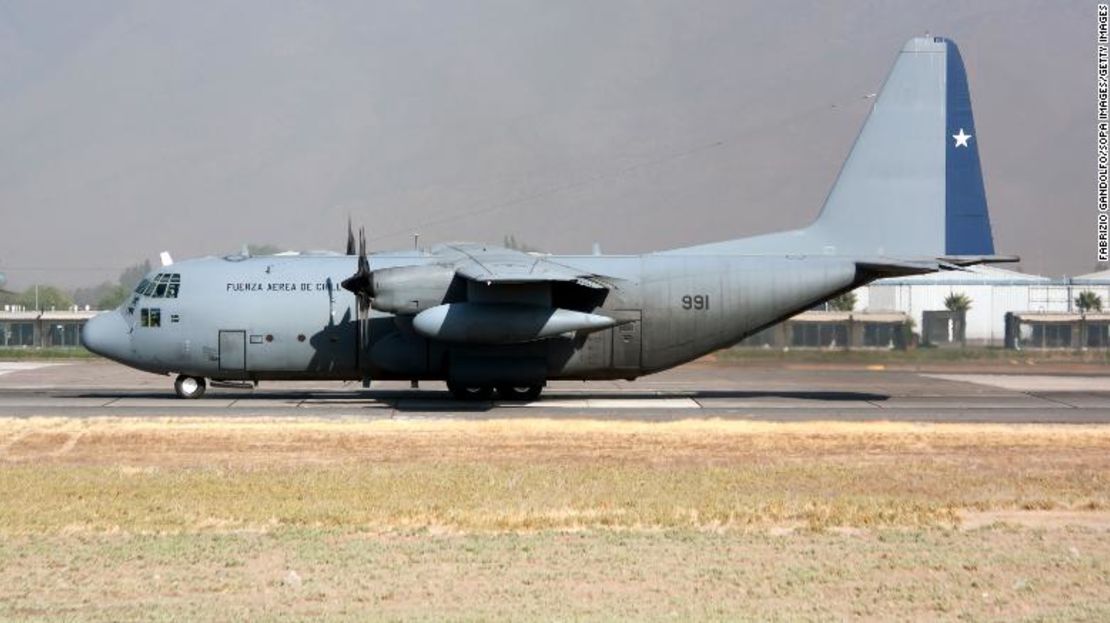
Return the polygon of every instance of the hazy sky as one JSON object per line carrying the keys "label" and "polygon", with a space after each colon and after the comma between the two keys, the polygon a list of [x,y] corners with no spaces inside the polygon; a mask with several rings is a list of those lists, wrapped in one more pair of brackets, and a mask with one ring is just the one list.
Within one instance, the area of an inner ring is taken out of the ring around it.
{"label": "hazy sky", "polygon": [[367,227],[373,249],[407,247],[415,230],[427,241],[500,240],[506,234],[551,252],[586,252],[596,240],[606,252],[642,252],[801,226],[816,215],[871,103],[863,97],[877,91],[905,39],[926,32],[955,38],[967,64],[997,251],[1022,255],[1024,271],[1076,275],[1094,270],[1094,3],[1047,0],[788,2],[598,0],[375,2],[249,0],[208,2],[0,0],[0,266],[14,289],[39,281],[74,286],[114,279],[122,268],[167,249],[177,258],[230,252],[245,242],[274,243],[292,249],[343,248],[347,215]]}

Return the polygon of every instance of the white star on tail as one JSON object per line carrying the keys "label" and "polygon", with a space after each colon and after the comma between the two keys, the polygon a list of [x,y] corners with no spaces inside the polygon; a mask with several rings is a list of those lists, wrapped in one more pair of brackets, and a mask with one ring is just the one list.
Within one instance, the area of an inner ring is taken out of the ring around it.
{"label": "white star on tail", "polygon": [[966,134],[965,133],[963,128],[960,128],[959,133],[951,137],[955,139],[955,147],[968,147],[968,140],[972,138],[972,135]]}

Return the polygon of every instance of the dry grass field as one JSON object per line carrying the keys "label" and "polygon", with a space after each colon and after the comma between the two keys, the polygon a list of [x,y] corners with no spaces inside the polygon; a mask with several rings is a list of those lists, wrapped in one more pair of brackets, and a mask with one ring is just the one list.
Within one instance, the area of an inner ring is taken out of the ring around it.
{"label": "dry grass field", "polygon": [[521,419],[496,421],[191,418],[2,419],[0,432],[0,619],[155,620],[375,619],[480,620],[892,619],[1107,620],[1110,609],[1110,427],[1085,426],[697,421],[658,423]]}

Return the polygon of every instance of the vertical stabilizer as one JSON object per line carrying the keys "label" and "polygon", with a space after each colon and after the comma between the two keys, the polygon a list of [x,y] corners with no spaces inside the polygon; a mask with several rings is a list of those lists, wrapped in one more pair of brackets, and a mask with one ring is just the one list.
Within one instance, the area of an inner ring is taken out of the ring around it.
{"label": "vertical stabilizer", "polygon": [[905,258],[935,258],[949,256],[990,256],[994,253],[967,78],[959,51],[954,42],[944,38],[922,37],[909,40],[900,53],[815,223],[803,229],[677,250],[686,253],[816,254],[850,256],[895,256]]}

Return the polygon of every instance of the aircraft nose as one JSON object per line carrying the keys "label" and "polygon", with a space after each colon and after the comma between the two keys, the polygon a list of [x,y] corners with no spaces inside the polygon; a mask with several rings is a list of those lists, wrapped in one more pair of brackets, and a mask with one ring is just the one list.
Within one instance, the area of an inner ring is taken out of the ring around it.
{"label": "aircraft nose", "polygon": [[130,343],[128,327],[125,321],[118,311],[112,311],[99,314],[88,320],[81,331],[81,340],[83,345],[92,352],[113,360],[123,360],[126,356],[130,349]]}

